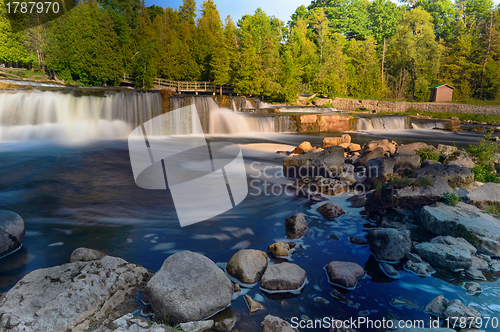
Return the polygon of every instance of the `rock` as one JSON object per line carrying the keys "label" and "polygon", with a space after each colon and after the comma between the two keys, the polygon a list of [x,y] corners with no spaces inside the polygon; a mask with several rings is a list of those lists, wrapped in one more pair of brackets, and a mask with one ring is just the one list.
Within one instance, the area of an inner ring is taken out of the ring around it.
{"label": "rock", "polygon": [[448,131],[460,131],[461,129],[461,120],[457,117],[451,117],[448,119],[450,120],[445,122],[445,130]]}
{"label": "rock", "polygon": [[398,153],[393,156],[395,160],[395,166],[407,165],[417,170],[420,166],[420,156],[414,153]]}
{"label": "rock", "polygon": [[438,153],[446,157],[452,154],[458,150],[459,149],[455,146],[452,146],[448,145],[438,144],[436,151]]}
{"label": "rock", "polygon": [[462,188],[468,185],[474,181],[474,173],[470,169],[456,165],[448,164],[436,164],[421,168],[415,172],[415,177],[417,178],[426,177],[434,181],[437,178],[441,178],[445,180],[451,188]]}
{"label": "rock", "polygon": [[145,293],[157,317],[169,317],[169,321],[174,324],[201,320],[212,315],[228,306],[231,301],[233,293],[233,285],[222,270],[210,259],[200,254],[188,251],[184,251],[172,255],[167,258],[160,269],[149,281],[145,289]]}
{"label": "rock", "polygon": [[324,149],[327,148],[331,146],[337,146],[343,143],[346,143],[350,144],[351,142],[351,136],[348,134],[344,134],[340,137],[328,137],[324,138],[322,145],[323,150]]}
{"label": "rock", "polygon": [[390,142],[386,139],[381,139],[383,140],[377,140],[371,141],[363,146],[364,151],[374,151],[376,148],[381,147],[383,151],[387,151],[391,154],[394,154],[396,151],[397,145],[394,141]]}
{"label": "rock", "polygon": [[472,262],[470,250],[466,246],[460,245],[450,245],[439,243],[435,243],[423,242],[425,243],[420,243],[414,246],[414,251],[426,261],[434,265],[453,270],[458,269],[466,269],[470,267]]}
{"label": "rock", "polygon": [[373,192],[367,195],[367,200],[365,206],[365,210],[370,213],[375,213],[382,212],[390,208],[407,209],[413,209],[421,206],[428,205],[441,200],[444,194],[447,193],[453,192],[449,185],[442,178],[438,177],[432,180],[432,186],[424,186],[412,185],[398,189],[393,186],[384,186],[380,192]]}
{"label": "rock", "polygon": [[421,261],[422,262],[415,262],[411,260],[408,260],[405,265],[404,268],[408,271],[420,276],[427,276],[432,274],[436,272],[432,266],[429,263]]}
{"label": "rock", "polygon": [[121,307],[133,302],[142,290],[146,281],[152,275],[145,268],[127,262],[121,258],[106,256],[99,260],[84,262],[79,261],[58,266],[40,269],[31,272],[24,277],[0,299],[0,331],[64,331],[81,329],[92,324],[99,326],[105,326],[123,315]]}
{"label": "rock", "polygon": [[480,293],[482,292],[482,288],[479,283],[475,282],[465,282],[463,286],[463,287],[467,292],[467,293],[472,295],[475,294]]}
{"label": "rock", "polygon": [[326,218],[330,220],[333,220],[346,213],[342,208],[330,202],[324,204],[317,208],[317,211]]}
{"label": "rock", "polygon": [[297,264],[285,263],[276,264],[268,266],[262,278],[260,287],[263,291],[274,292],[291,292],[300,290],[304,286],[306,279],[306,271],[299,267]]}
{"label": "rock", "polygon": [[347,151],[351,153],[354,152],[361,150],[361,146],[358,144],[352,143],[347,147]]}
{"label": "rock", "polygon": [[425,308],[424,306],[424,311],[433,315],[440,317],[444,317],[444,312],[448,306],[449,300],[444,297],[444,296],[440,295],[432,300]]}
{"label": "rock", "polygon": [[231,312],[230,311],[230,315],[225,315],[214,320],[214,329],[215,331],[226,332],[231,332],[236,323],[237,319],[237,317]]}
{"label": "rock", "polygon": [[485,184],[483,182],[475,181],[471,183],[463,188],[464,189],[469,192],[471,192],[476,189],[480,187]]}
{"label": "rock", "polygon": [[459,318],[457,319],[463,318],[471,320],[471,317],[480,318],[481,314],[476,310],[469,307],[464,304],[459,300],[453,300],[449,301],[443,314],[444,318]]}
{"label": "rock", "polygon": [[500,256],[500,219],[494,217],[488,214],[482,213],[477,207],[467,204],[459,203],[454,207],[446,205],[443,203],[437,203],[432,205],[423,207],[420,211],[420,222],[423,227],[429,231],[437,235],[446,235],[454,237],[462,237],[475,247],[478,253],[493,256]]}
{"label": "rock", "polygon": [[78,261],[87,262],[87,261],[98,260],[106,256],[105,254],[99,251],[91,249],[81,247],[74,250],[71,255],[69,261],[70,263]]}
{"label": "rock", "polygon": [[379,147],[374,150],[367,153],[360,158],[356,160],[356,165],[366,167],[369,160],[377,158],[381,158],[385,157],[385,153],[383,149],[384,148]]}
{"label": "rock", "polygon": [[384,182],[388,182],[392,178],[394,173],[395,159],[388,157],[377,158],[371,159],[367,162],[366,166],[367,178],[372,179],[377,179]]}
{"label": "rock", "polygon": [[248,307],[250,311],[250,313],[252,313],[258,310],[264,310],[265,308],[258,302],[249,296],[250,295],[245,294],[244,297]]}
{"label": "rock", "polygon": [[400,145],[397,149],[397,153],[414,153],[417,151],[421,149],[428,148],[434,150],[434,146],[421,142],[414,142],[416,143],[406,144]]}
{"label": "rock", "polygon": [[308,229],[307,223],[305,217],[303,213],[299,213],[285,220],[286,234],[287,238],[292,239],[297,239],[305,235]]}
{"label": "rock", "polygon": [[368,231],[367,239],[371,251],[379,261],[397,262],[405,257],[406,253],[411,252],[411,242],[410,231],[391,228],[385,228],[377,229],[373,228]]}
{"label": "rock", "polygon": [[340,240],[340,239],[337,235],[333,234],[329,235],[328,239],[333,240]]}
{"label": "rock", "polygon": [[481,271],[474,267],[470,267],[464,272],[472,278],[478,280],[486,280],[486,279]]}
{"label": "rock", "polygon": [[298,332],[295,328],[291,328],[293,327],[287,322],[278,317],[267,315],[263,321],[262,321],[261,325],[263,329],[263,332]]}
{"label": "rock", "polygon": [[430,165],[442,164],[438,161],[432,160],[425,160],[421,163],[421,167],[426,167]]}
{"label": "rock", "polygon": [[25,230],[24,223],[23,219],[17,214],[13,212],[4,210],[0,210],[0,257],[20,248],[25,234]]}
{"label": "rock", "polygon": [[345,160],[343,147],[337,146],[331,146],[321,151],[317,151],[313,149],[302,155],[291,156],[283,159],[283,171],[285,176],[295,178],[320,176],[332,177],[342,171]]}
{"label": "rock", "polygon": [[313,196],[322,193],[333,196],[337,194],[343,193],[347,191],[347,187],[346,183],[336,179],[329,178],[325,178],[321,176],[310,178],[311,177],[304,178],[300,178],[296,180],[295,185],[299,194],[306,196]]}
{"label": "rock", "polygon": [[212,320],[206,320],[202,321],[196,321],[184,323],[180,323],[179,326],[182,331],[187,332],[202,332],[209,331],[214,325],[214,321]]}
{"label": "rock", "polygon": [[312,149],[314,149],[308,141],[304,141],[291,152],[298,155],[301,155],[307,152]]}
{"label": "rock", "polygon": [[355,237],[349,237],[349,242],[354,245],[366,245],[369,243],[366,240]]}
{"label": "rock", "polygon": [[329,282],[336,286],[351,290],[355,288],[358,282],[364,277],[365,273],[364,269],[358,264],[352,262],[332,261],[326,266],[326,270],[329,280]]}
{"label": "rock", "polygon": [[467,248],[470,251],[471,255],[472,255],[476,254],[477,250],[476,248],[463,238],[459,237],[460,238],[456,238],[449,236],[439,236],[430,240],[430,243],[437,243],[449,245],[454,246],[463,246]]}
{"label": "rock", "polygon": [[267,252],[272,256],[276,258],[284,257],[288,257],[290,248],[288,244],[289,243],[282,242],[278,242],[269,246]]}
{"label": "rock", "polygon": [[410,260],[416,263],[420,263],[423,262],[422,258],[418,255],[414,253],[408,252],[405,256],[406,259],[409,260]]}
{"label": "rock", "polygon": [[472,204],[483,210],[487,210],[491,208],[496,208],[500,207],[500,183],[489,182],[484,184],[476,189],[471,191],[467,196],[471,204]]}
{"label": "rock", "polygon": [[401,278],[400,277],[400,275],[398,271],[391,265],[385,262],[382,262],[380,265],[381,270],[389,277],[395,279]]}
{"label": "rock", "polygon": [[461,150],[457,150],[446,158],[444,162],[444,164],[455,165],[472,169],[476,166],[476,165],[472,159],[471,155]]}
{"label": "rock", "polygon": [[251,285],[257,283],[261,278],[268,264],[268,257],[263,251],[251,249],[242,249],[233,255],[226,266],[226,272],[232,277],[242,283]]}
{"label": "rock", "polygon": [[362,194],[354,195],[350,197],[345,201],[352,203],[350,207],[355,208],[360,208],[365,206],[366,200],[366,193]]}

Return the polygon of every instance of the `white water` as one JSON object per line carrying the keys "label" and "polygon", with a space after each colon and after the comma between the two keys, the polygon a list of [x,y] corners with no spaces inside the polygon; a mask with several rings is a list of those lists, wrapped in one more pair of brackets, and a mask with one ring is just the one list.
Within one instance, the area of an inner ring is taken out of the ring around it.
{"label": "white water", "polygon": [[256,116],[246,115],[242,113],[234,112],[228,109],[218,108],[210,111],[209,130],[209,134],[246,134],[256,132],[274,133],[277,132],[289,132],[293,131],[293,122],[288,116]]}
{"label": "white water", "polygon": [[367,118],[359,117],[356,120],[356,130],[364,130],[368,131],[379,130],[399,130],[410,129],[410,118],[407,116],[382,116],[380,117],[365,117]]}
{"label": "white water", "polygon": [[436,128],[445,129],[445,125],[443,122],[439,121],[435,121],[435,122],[425,122],[413,123],[412,121],[411,127],[412,125],[412,129],[421,130],[430,130]]}
{"label": "white water", "polygon": [[71,93],[59,91],[44,91],[34,90],[32,91],[0,92],[0,141],[39,140],[58,140],[62,141],[71,140],[104,139],[125,138],[137,126],[161,113],[161,98],[158,93],[129,91],[119,92],[115,90],[101,91],[100,96],[90,95],[76,96]]}

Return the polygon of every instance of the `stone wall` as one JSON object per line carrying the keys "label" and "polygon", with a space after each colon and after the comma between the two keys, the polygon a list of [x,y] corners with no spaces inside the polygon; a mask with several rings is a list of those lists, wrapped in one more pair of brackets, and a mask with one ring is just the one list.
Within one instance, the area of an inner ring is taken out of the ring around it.
{"label": "stone wall", "polygon": [[395,102],[371,100],[364,100],[341,98],[336,98],[332,100],[334,107],[343,112],[352,112],[359,108],[364,108],[369,111],[386,112],[404,112],[411,108],[419,111],[434,112],[471,113],[481,115],[500,115],[500,106],[480,105],[453,104],[449,103],[432,103],[428,102],[424,103],[417,103],[401,101]]}
{"label": "stone wall", "polygon": [[298,132],[324,132],[347,131],[355,129],[355,119],[352,115],[333,113],[335,114],[309,114],[293,115],[296,126]]}

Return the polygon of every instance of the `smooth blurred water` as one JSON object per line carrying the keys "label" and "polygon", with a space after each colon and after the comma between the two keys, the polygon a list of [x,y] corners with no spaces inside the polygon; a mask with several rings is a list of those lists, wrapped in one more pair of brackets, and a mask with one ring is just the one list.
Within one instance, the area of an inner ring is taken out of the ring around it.
{"label": "smooth blurred water", "polygon": [[[293,194],[275,195],[289,180],[273,176],[279,171],[281,163],[280,155],[248,148],[257,146],[249,143],[291,143],[320,137],[283,134],[265,137],[229,138],[210,137],[211,140],[227,140],[241,143],[251,186],[247,198],[234,209],[204,222],[180,228],[169,191],[145,190],[136,186],[132,174],[126,140],[97,140],[78,145],[34,142],[0,142],[0,208],[15,211],[25,219],[26,235],[21,250],[0,260],[0,292],[5,292],[26,274],[36,269],[66,263],[72,251],[79,247],[89,247],[143,266],[156,272],[169,255],[182,250],[189,250],[202,253],[217,263],[226,263],[239,248],[251,248],[265,251],[270,244],[285,239],[285,219],[298,212],[303,212],[308,220],[310,230],[307,236],[297,241],[298,247],[291,260],[307,271],[309,282],[299,295],[271,295],[261,292],[257,285],[247,293],[262,302],[266,309],[250,315],[242,296],[233,301],[230,309],[238,318],[235,328],[241,331],[258,331],[265,315],[270,314],[287,319],[304,315],[312,319],[330,316],[341,319],[366,315],[371,319],[391,318],[428,320],[429,316],[420,310],[438,295],[472,304],[484,315],[500,316],[498,273],[489,273],[487,282],[480,282],[484,290],[483,294],[470,296],[460,287],[468,278],[456,273],[440,270],[432,277],[422,278],[403,271],[402,265],[395,265],[402,277],[398,280],[391,280],[383,274],[366,246],[349,245],[349,236],[365,237],[365,230],[377,224],[358,213],[359,209],[349,208],[344,197],[332,197],[331,201],[343,207],[349,213],[329,222],[315,211],[319,204]],[[338,290],[353,303],[349,306],[336,300],[331,294],[334,287],[328,283],[324,266],[334,260],[356,262],[365,268],[367,275],[353,291]],[[391,306],[393,298],[402,298],[414,303],[418,309]],[[260,144],[270,152],[279,147]],[[353,140],[374,138],[356,134]],[[327,239],[333,233],[341,238],[337,241]],[[467,136],[469,141],[473,141],[480,136]],[[451,132],[439,139],[454,137]],[[327,301],[317,301],[319,296]]]}

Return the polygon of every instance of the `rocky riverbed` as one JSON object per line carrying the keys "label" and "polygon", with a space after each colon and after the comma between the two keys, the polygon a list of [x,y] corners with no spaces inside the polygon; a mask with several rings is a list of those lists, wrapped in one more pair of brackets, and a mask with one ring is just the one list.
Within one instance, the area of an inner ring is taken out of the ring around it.
{"label": "rocky riverbed", "polygon": [[[492,297],[500,265],[500,221],[493,212],[500,202],[498,183],[477,183],[471,170],[477,162],[473,157],[451,146],[432,146],[422,143],[403,145],[385,139],[358,145],[346,136],[326,139],[320,148],[304,143],[289,151],[283,158],[284,173],[295,178],[285,184],[301,202],[273,217],[271,225],[259,224],[261,228],[272,229],[274,235],[267,239],[257,228],[224,226],[214,234],[192,234],[197,239],[211,237],[219,243],[229,238],[237,239],[238,243],[212,261],[209,249],[174,251],[154,235],[144,234],[153,247],[163,248],[163,257],[153,270],[137,265],[141,260],[124,259],[89,249],[77,249],[67,259],[68,263],[31,271],[0,297],[0,327],[7,331],[226,331],[282,331],[307,330],[305,326],[319,315],[335,318],[362,317],[384,318],[393,322],[410,318],[495,317],[494,307],[482,307],[484,291]],[[25,232],[32,232],[19,215],[3,212],[5,228],[15,222],[18,236],[6,253],[18,250]],[[415,152],[423,148],[435,150],[443,163],[422,160]],[[453,205],[445,198],[452,193],[462,199]],[[371,331],[363,326],[355,329],[331,329],[331,331]],[[296,319],[302,319],[305,327],[294,329]],[[252,240],[255,233],[266,241]],[[463,293],[455,293],[459,286]]]}

